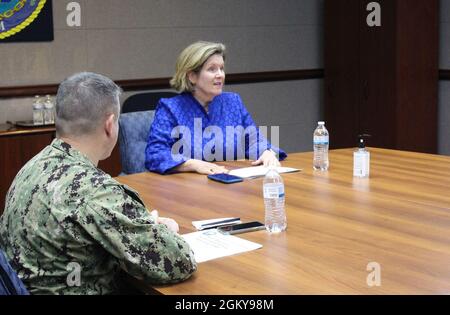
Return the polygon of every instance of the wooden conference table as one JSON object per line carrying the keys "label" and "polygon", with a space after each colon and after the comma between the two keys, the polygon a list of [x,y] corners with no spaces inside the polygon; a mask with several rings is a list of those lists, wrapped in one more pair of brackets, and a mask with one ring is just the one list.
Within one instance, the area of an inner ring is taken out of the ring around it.
{"label": "wooden conference table", "polygon": [[[371,179],[357,179],[352,177],[352,149],[330,150],[330,168],[328,172],[312,171],[312,152],[291,154],[282,165],[304,169],[301,173],[284,174],[288,230],[276,236],[263,231],[242,234],[238,236],[264,245],[261,249],[198,264],[198,270],[189,280],[175,285],[153,287],[158,293],[166,294],[450,294],[450,157],[426,154],[371,148]],[[181,234],[194,231],[190,221],[235,216],[245,221],[258,220],[264,222],[264,209],[262,193],[262,179],[247,180],[241,183],[226,185],[208,180],[205,176],[193,174],[178,174],[166,176],[150,173],[142,173],[118,178],[119,181],[137,189],[149,208],[159,209],[161,215],[174,218],[180,224]],[[235,167],[249,165],[248,160],[223,164]],[[369,286],[367,280],[381,279],[380,286]],[[374,278],[376,270],[372,266],[380,266],[379,278]]]}

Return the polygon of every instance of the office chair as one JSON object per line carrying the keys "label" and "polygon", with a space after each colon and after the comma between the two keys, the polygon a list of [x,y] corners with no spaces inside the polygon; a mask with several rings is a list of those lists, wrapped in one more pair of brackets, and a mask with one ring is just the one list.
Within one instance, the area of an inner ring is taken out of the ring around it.
{"label": "office chair", "polygon": [[122,167],[122,173],[119,175],[126,175],[146,171],[145,166],[145,151],[147,143],[148,132],[153,121],[155,112],[154,110],[149,110],[147,111],[140,111],[121,114],[119,120],[119,144]]}
{"label": "office chair", "polygon": [[171,92],[149,92],[132,95],[125,100],[122,107],[122,113],[119,119],[119,144],[122,167],[122,175],[132,174],[146,171],[145,164],[145,151],[147,143],[149,130],[154,118],[155,110],[157,104],[160,98],[166,98],[178,95],[177,93]]}
{"label": "office chair", "polygon": [[154,110],[160,98],[169,98],[178,95],[177,93],[173,92],[169,92],[153,92],[141,93],[133,95],[127,98],[124,102],[122,106],[122,113],[125,113],[141,111]]}
{"label": "office chair", "polygon": [[0,249],[0,295],[29,295],[28,291],[21,280],[11,266],[8,261],[3,251]]}

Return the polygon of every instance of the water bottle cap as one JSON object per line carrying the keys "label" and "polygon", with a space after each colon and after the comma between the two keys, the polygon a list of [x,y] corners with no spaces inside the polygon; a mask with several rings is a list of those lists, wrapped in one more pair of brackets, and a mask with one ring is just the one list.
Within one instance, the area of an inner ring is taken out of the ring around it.
{"label": "water bottle cap", "polygon": [[319,120],[318,125],[323,125],[326,123],[324,121],[320,121]]}
{"label": "water bottle cap", "polygon": [[53,107],[53,103],[51,101],[47,100],[44,104],[44,108],[48,109],[52,109]]}

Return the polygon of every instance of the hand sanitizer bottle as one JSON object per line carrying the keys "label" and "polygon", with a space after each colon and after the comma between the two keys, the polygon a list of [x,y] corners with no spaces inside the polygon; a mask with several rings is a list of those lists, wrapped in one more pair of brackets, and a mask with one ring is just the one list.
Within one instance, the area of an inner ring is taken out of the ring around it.
{"label": "hand sanitizer bottle", "polygon": [[365,148],[365,144],[364,137],[370,136],[363,134],[358,136],[358,149],[354,151],[353,156],[353,176],[361,178],[368,178],[370,171],[370,152]]}

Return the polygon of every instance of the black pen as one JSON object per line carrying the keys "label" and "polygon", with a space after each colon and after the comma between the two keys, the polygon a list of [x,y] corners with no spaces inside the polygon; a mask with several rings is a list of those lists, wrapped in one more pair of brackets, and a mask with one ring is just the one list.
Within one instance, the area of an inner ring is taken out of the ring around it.
{"label": "black pen", "polygon": [[231,222],[240,220],[239,216],[238,218],[234,218],[218,221],[205,224],[203,224],[199,227],[202,229],[206,228],[210,226],[214,226],[219,224]]}

